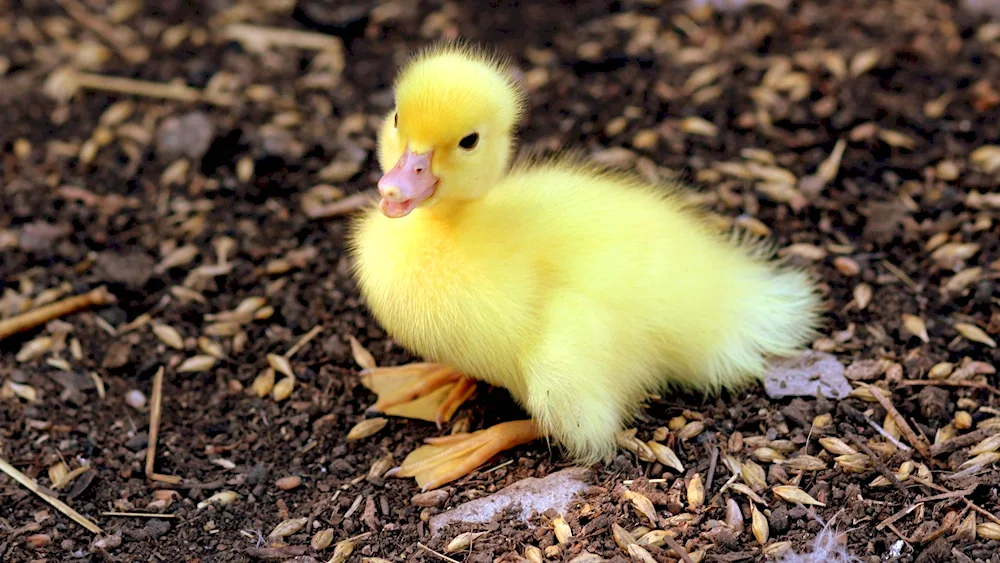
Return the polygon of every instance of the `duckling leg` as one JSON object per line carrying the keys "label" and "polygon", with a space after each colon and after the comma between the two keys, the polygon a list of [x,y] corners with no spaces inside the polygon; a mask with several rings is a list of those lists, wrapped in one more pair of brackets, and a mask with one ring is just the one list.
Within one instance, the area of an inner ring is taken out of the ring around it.
{"label": "duckling leg", "polygon": [[368,410],[372,412],[380,412],[390,415],[425,420],[439,424],[449,421],[458,408],[471,397],[476,387],[475,381],[445,365],[433,363],[411,363],[404,366],[368,369],[361,372],[361,383],[378,395],[378,399]]}
{"label": "duckling leg", "polygon": [[427,444],[412,451],[404,460],[401,466],[392,470],[389,475],[397,477],[414,477],[423,491],[436,488],[470,473],[500,452],[537,439],[542,436],[540,429],[532,420],[520,420],[498,424],[489,428],[470,433],[464,433],[427,439]]}

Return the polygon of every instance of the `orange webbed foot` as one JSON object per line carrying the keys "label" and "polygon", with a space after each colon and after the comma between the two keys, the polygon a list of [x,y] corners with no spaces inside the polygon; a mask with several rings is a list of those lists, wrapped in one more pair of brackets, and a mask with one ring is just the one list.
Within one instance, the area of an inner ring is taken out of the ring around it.
{"label": "orange webbed foot", "polygon": [[542,437],[539,427],[531,420],[520,420],[498,424],[489,428],[470,433],[464,433],[426,439],[427,444],[416,449],[408,455],[400,466],[392,470],[388,475],[398,477],[414,477],[423,491],[430,490],[455,480],[472,472],[496,454]]}
{"label": "orange webbed foot", "polygon": [[377,401],[367,410],[386,414],[434,422],[440,427],[441,423],[449,421],[460,406],[473,395],[476,387],[475,381],[445,365],[433,363],[413,363],[401,366],[366,369],[361,372],[361,383],[378,395]]}

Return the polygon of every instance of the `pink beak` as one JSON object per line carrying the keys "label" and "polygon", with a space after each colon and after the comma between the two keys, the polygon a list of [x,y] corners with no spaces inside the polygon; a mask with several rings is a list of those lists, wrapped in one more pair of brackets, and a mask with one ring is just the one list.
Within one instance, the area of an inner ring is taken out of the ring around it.
{"label": "pink beak", "polygon": [[377,184],[381,197],[379,207],[383,214],[391,218],[401,218],[407,215],[421,203],[434,194],[439,179],[431,171],[432,151],[420,154],[414,153],[407,149],[399,159],[395,166],[384,174]]}

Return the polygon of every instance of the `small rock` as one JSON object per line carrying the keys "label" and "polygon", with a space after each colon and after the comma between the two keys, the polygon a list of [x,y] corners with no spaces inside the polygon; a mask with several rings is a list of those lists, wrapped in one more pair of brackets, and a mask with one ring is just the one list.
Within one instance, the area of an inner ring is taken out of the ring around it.
{"label": "small rock", "polygon": [[298,487],[302,484],[302,478],[298,476],[289,476],[278,479],[275,484],[279,489],[284,490],[290,490],[294,489]]}
{"label": "small rock", "polygon": [[788,529],[789,525],[789,514],[788,509],[782,506],[778,506],[771,510],[770,516],[768,520],[770,531],[776,535],[785,533]]}
{"label": "small rock", "polygon": [[809,350],[795,358],[779,360],[773,363],[764,376],[764,387],[769,397],[776,398],[791,396],[821,396],[837,399],[845,397],[851,392],[851,387],[845,376],[845,367],[831,354]]}
{"label": "small rock", "polygon": [[351,463],[346,460],[342,459],[335,459],[330,465],[329,469],[332,474],[337,475],[341,475],[348,474],[354,471],[354,467]]}
{"label": "small rock", "polygon": [[921,413],[926,420],[931,421],[942,419],[949,416],[949,408],[951,404],[951,394],[946,390],[938,387],[926,386],[918,393],[917,398]]}
{"label": "small rock", "polygon": [[148,521],[144,529],[144,531],[148,539],[155,539],[161,537],[170,531],[171,526],[169,521],[155,518]]}
{"label": "small rock", "polygon": [[147,254],[140,252],[132,252],[122,253],[107,251],[98,254],[95,269],[98,275],[109,282],[122,284],[131,289],[140,289],[144,287],[152,275],[155,265],[154,259]]}
{"label": "small rock", "polygon": [[67,236],[71,231],[68,225],[54,225],[41,220],[26,224],[22,228],[19,237],[19,246],[23,251],[33,253],[50,253],[56,242],[62,238]]}
{"label": "small rock", "polygon": [[112,343],[109,348],[107,353],[101,364],[102,367],[108,369],[115,369],[120,368],[126,365],[130,362],[131,354],[134,344],[131,338],[123,338]]}
{"label": "small rock", "polygon": [[470,501],[448,511],[432,517],[429,524],[432,535],[436,535],[439,530],[452,523],[473,523],[484,524],[490,522],[497,514],[515,507],[520,507],[520,519],[526,522],[533,514],[553,510],[563,512],[576,495],[589,487],[585,481],[590,471],[585,468],[571,467],[552,474],[544,478],[527,478],[517,482],[489,496]]}
{"label": "small rock", "polygon": [[983,15],[987,16],[1000,17],[1000,4],[997,4],[995,0],[963,0],[962,4],[962,8],[976,15]]}
{"label": "small rock", "polygon": [[104,551],[115,548],[121,545],[122,541],[122,537],[119,535],[112,535],[108,536],[101,536],[95,539],[91,544],[91,552],[100,551]]}
{"label": "small rock", "polygon": [[247,476],[247,483],[251,485],[256,485],[264,483],[267,481],[269,472],[266,464],[262,463],[258,463],[252,467]]}
{"label": "small rock", "polygon": [[27,537],[26,539],[29,544],[36,549],[41,548],[48,546],[51,542],[51,537],[47,534],[35,534]]}
{"label": "small rock", "polygon": [[146,404],[146,397],[140,390],[131,390],[125,394],[125,401],[129,406],[138,410],[143,408]]}
{"label": "small rock", "polygon": [[164,120],[157,129],[156,135],[157,155],[164,162],[171,162],[181,157],[186,156],[194,160],[200,160],[208,150],[214,137],[214,126],[208,116],[202,112],[197,111],[178,116],[170,117]]}
{"label": "small rock", "polygon": [[148,443],[148,435],[145,433],[138,433],[123,444],[126,448],[134,452],[138,452],[147,447]]}

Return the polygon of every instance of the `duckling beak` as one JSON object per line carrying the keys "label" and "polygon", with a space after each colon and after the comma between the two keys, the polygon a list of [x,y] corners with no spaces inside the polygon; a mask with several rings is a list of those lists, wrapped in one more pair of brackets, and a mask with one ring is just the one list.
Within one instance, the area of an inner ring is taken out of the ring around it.
{"label": "duckling beak", "polygon": [[434,193],[439,179],[431,171],[431,166],[433,151],[428,151],[424,153],[415,153],[407,148],[394,167],[383,175],[377,184],[381,197],[379,207],[383,214],[391,218],[399,218],[404,217]]}

